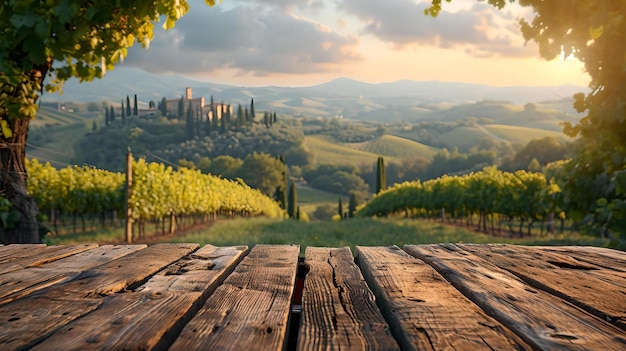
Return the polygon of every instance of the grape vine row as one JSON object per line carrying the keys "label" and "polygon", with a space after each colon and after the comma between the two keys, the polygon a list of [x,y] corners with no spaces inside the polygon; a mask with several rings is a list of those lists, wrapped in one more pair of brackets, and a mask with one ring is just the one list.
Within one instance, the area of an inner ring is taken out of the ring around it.
{"label": "grape vine row", "polygon": [[488,225],[487,220],[491,218],[491,230],[495,227],[494,218],[505,219],[513,233],[511,225],[514,221],[518,224],[520,233],[525,222],[529,228],[535,221],[543,220],[555,214],[560,218],[566,217],[560,200],[562,196],[561,189],[552,179],[548,180],[544,174],[520,170],[513,173],[500,171],[495,166],[485,168],[481,171],[459,176],[444,176],[423,182],[414,181],[397,184],[374,197],[358,210],[357,216],[386,216],[403,213],[407,216],[420,216],[439,217],[443,220],[463,220],[470,221],[474,218],[478,218],[478,228],[486,232]]}
{"label": "grape vine row", "polygon": [[[143,159],[133,160],[133,172],[132,194],[129,200],[133,221],[140,224],[150,221],[174,220],[187,217],[200,218],[214,218],[219,212],[247,216],[263,215],[273,218],[283,218],[284,212],[277,202],[239,180],[230,180],[211,175],[203,174],[199,171],[183,168],[177,170],[157,163],[148,163]],[[37,202],[40,212],[61,215],[96,216],[111,213],[121,217],[124,208],[125,186],[125,174],[107,171],[87,166],[74,166],[57,170],[48,163],[42,164],[36,158],[27,162],[29,175],[28,182],[28,191]]]}

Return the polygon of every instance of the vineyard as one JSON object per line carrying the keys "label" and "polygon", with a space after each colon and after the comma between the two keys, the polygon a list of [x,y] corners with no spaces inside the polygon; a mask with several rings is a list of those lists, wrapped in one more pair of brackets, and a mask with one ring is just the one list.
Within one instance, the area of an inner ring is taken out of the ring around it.
{"label": "vineyard", "polygon": [[[146,223],[151,223],[163,233],[176,231],[176,227],[210,221],[221,215],[282,217],[284,212],[275,201],[248,186],[242,181],[233,181],[201,173],[200,171],[183,168],[176,170],[158,163],[148,163],[142,159],[132,161],[132,191],[128,202],[138,235],[144,235]],[[86,166],[75,166],[57,170],[49,164],[42,164],[36,158],[27,163],[29,175],[28,191],[37,202],[40,212],[47,215],[53,230],[58,233],[59,220],[72,217],[75,229],[77,219],[81,220],[84,232],[85,221],[97,219],[103,227],[121,217],[125,208],[126,180],[125,174],[106,171]]]}
{"label": "vineyard", "polygon": [[[423,182],[415,181],[398,184],[379,194],[358,210],[357,215],[365,217],[370,216],[388,216],[401,213],[408,217],[419,217],[440,218],[445,221],[465,224],[469,226],[476,225],[478,230],[486,232],[500,232],[505,222],[511,233],[516,232],[523,236],[524,225],[528,234],[536,221],[546,221],[553,225],[555,217],[565,220],[565,214],[560,203],[561,188],[542,173],[519,171],[512,173],[500,171],[495,167],[488,167],[479,172],[458,176],[444,176]],[[517,231],[513,229],[513,224],[518,226]]]}

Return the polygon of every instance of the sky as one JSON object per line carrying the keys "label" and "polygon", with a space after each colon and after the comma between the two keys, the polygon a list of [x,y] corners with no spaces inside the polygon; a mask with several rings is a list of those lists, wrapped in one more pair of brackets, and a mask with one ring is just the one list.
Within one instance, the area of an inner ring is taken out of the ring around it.
{"label": "sky", "polygon": [[460,0],[444,3],[444,11],[436,18],[425,16],[423,11],[430,3],[416,0],[225,0],[211,8],[199,0],[189,0],[190,10],[172,29],[165,31],[157,23],[154,37],[147,50],[139,45],[134,46],[121,66],[138,67],[153,73],[182,75],[193,79],[239,86],[306,86],[319,84],[342,77],[373,83],[390,82],[401,80],[466,82],[502,86],[537,86],[570,84],[588,86],[589,78],[579,61],[560,58],[549,62],[539,57],[537,47],[533,42],[525,43],[519,30],[519,18],[531,19],[533,14],[529,9],[513,4],[499,10],[483,2]]}

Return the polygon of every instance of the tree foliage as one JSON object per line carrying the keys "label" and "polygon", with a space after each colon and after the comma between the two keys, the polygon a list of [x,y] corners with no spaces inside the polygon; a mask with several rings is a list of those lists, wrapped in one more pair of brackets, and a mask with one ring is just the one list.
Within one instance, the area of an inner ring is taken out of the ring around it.
{"label": "tree foliage", "polygon": [[[37,113],[37,101],[44,88],[44,80],[48,78],[45,89],[50,92],[58,91],[67,79],[74,77],[82,82],[100,78],[127,55],[127,49],[137,42],[144,46],[148,46],[153,35],[154,23],[164,20],[164,29],[172,28],[175,22],[189,10],[187,0],[134,1],[128,2],[97,0],[85,2],[61,0],[46,1],[5,1],[0,4],[0,92],[0,146],[0,192],[12,202],[19,217],[18,225],[3,234],[2,242],[38,242],[37,205],[27,192],[27,173],[25,163],[25,151],[29,122]],[[214,0],[204,0],[209,5],[214,5]]]}
{"label": "tree foliage", "polygon": [[[574,95],[574,107],[578,112],[587,114],[575,125],[566,122],[564,132],[571,136],[578,136],[575,155],[572,160],[564,169],[568,174],[569,181],[564,186],[569,197],[568,201],[599,231],[626,232],[626,137],[626,89],[626,28],[626,1],[582,0],[519,0],[520,5],[532,8],[535,17],[530,21],[520,19],[519,23],[524,39],[538,43],[540,57],[550,60],[560,57],[574,57],[582,62],[591,79],[589,86],[591,90],[588,94],[580,93]],[[432,0],[432,6],[425,13],[435,16],[440,12],[442,0]],[[506,0],[487,0],[491,4],[501,9],[507,4]]]}
{"label": "tree foliage", "polygon": [[[50,1],[44,2],[24,1],[4,2],[0,7],[0,14],[4,20],[0,26],[3,40],[0,41],[0,72],[4,73],[0,79],[0,88],[2,93],[1,108],[6,109],[8,119],[29,117],[34,118],[36,111],[35,103],[42,89],[39,78],[46,74],[50,79],[45,88],[49,91],[55,91],[61,88],[64,81],[75,76],[81,81],[89,81],[103,76],[107,70],[113,69],[114,65],[127,56],[127,49],[137,42],[144,46],[148,46],[153,35],[154,23],[164,18],[163,28],[172,28],[175,22],[188,11],[189,7],[186,0],[139,1],[128,3],[105,1],[100,0],[82,3],[66,1]],[[10,95],[6,92],[19,89],[19,94]],[[206,0],[207,4],[214,5],[214,1]]]}

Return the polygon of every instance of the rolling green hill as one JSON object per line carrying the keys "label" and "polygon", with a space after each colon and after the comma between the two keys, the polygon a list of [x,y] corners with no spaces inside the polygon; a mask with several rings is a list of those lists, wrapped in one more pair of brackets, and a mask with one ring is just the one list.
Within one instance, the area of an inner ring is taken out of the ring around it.
{"label": "rolling green hill", "polygon": [[443,133],[438,136],[437,141],[438,145],[451,149],[455,147],[464,152],[477,145],[484,139],[495,139],[502,142],[502,139],[495,136],[480,126],[460,126]]}
{"label": "rolling green hill", "polygon": [[315,159],[320,163],[337,164],[346,164],[359,165],[367,163],[375,163],[378,156],[377,154],[352,148],[351,147],[335,143],[325,136],[319,135],[305,137],[305,142],[307,149],[315,155]]}
{"label": "rolling green hill", "polygon": [[401,158],[410,158],[421,157],[427,159],[431,159],[435,151],[433,148],[415,141],[392,135],[385,135],[369,142],[361,143],[359,149],[364,151],[383,156],[387,156]]}
{"label": "rolling green hill", "polygon": [[489,125],[485,125],[484,128],[496,135],[511,142],[511,143],[524,145],[534,139],[540,139],[549,136],[561,139],[569,139],[566,135],[560,132],[542,129],[516,126],[504,125],[491,124]]}
{"label": "rolling green hill", "polygon": [[48,106],[42,105],[39,109],[35,119],[30,122],[30,127],[27,150],[27,157],[32,158],[36,158],[43,162],[49,162],[56,167],[64,167],[71,163],[75,155],[75,145],[85,134],[91,130],[94,121],[101,127],[104,123],[104,117],[94,118],[86,117],[85,114],[92,114],[83,112],[80,113],[60,111],[56,108]]}
{"label": "rolling green hill", "polygon": [[71,162],[75,155],[75,145],[91,128],[91,121],[85,121],[68,124],[61,124],[36,128],[31,128],[27,149],[27,157],[32,158],[36,158],[43,162],[49,162],[56,167],[64,167]]}
{"label": "rolling green hill", "polygon": [[30,122],[31,126],[36,127],[43,126],[60,125],[64,125],[76,123],[81,123],[85,121],[85,117],[81,115],[58,110],[54,108],[47,106],[40,106],[35,119]]}

